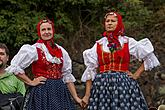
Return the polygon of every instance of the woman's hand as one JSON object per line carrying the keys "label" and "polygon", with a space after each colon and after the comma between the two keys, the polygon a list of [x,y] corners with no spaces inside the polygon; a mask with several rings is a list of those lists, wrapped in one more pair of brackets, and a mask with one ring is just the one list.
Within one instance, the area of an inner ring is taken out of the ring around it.
{"label": "woman's hand", "polygon": [[34,86],[41,84],[45,84],[45,81],[48,79],[42,76],[35,78],[32,80],[24,73],[20,73],[16,75],[19,79],[20,79],[25,83],[26,83],[27,85]]}
{"label": "woman's hand", "polygon": [[31,81],[30,85],[32,86],[36,86],[40,84],[45,84],[45,81],[48,79],[42,76],[39,77],[35,78]]}
{"label": "woman's hand", "polygon": [[87,96],[85,95],[82,99],[82,106],[84,110],[87,106],[89,102],[89,96]]}
{"label": "woman's hand", "polygon": [[132,72],[128,71],[127,70],[127,75],[131,78],[135,79],[135,80],[139,78],[141,76],[136,73],[133,74]]}
{"label": "woman's hand", "polygon": [[77,96],[77,97],[74,98],[76,102],[80,105],[81,108],[82,106],[82,99]]}
{"label": "woman's hand", "polygon": [[133,72],[127,71],[128,76],[131,78],[135,79],[135,80],[139,78],[142,73],[145,69],[144,65],[144,61],[139,68],[138,68],[134,74],[131,73]]}

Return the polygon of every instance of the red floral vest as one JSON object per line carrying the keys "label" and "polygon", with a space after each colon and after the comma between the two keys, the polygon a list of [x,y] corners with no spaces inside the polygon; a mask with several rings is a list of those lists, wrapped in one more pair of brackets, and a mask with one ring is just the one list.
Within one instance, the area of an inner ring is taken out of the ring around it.
{"label": "red floral vest", "polygon": [[111,53],[112,52],[107,52],[103,51],[102,46],[102,44],[101,46],[98,42],[97,45],[97,52],[98,56],[99,68],[100,73],[106,72],[111,70],[112,71],[117,71],[126,72],[128,70],[130,61],[130,56],[129,52],[128,43],[124,43],[122,48]]}
{"label": "red floral vest", "polygon": [[[58,79],[62,77],[62,73],[61,71],[63,64],[63,63],[58,64],[49,62],[47,61],[44,53],[41,49],[37,48],[38,56],[38,60],[32,63],[32,72],[34,75],[34,77],[37,77],[42,76],[47,78]],[[62,53],[61,49],[58,49],[58,58],[61,58],[62,57]],[[62,60],[61,61],[62,63]]]}

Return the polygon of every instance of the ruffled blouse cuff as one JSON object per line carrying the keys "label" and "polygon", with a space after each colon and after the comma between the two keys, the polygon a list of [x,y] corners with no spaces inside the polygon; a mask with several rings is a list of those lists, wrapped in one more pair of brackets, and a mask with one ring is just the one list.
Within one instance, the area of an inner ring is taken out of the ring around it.
{"label": "ruffled blouse cuff", "polygon": [[95,70],[91,70],[91,68],[87,67],[82,76],[81,80],[82,82],[86,82],[88,80],[92,80],[93,81],[94,80],[96,75],[96,71]]}
{"label": "ruffled blouse cuff", "polygon": [[141,58],[141,60],[148,56],[149,54],[153,53],[154,49],[149,39],[147,38],[140,40],[137,44],[136,48],[135,52],[136,50],[136,57],[140,60]]}
{"label": "ruffled blouse cuff", "polygon": [[152,53],[150,54],[146,57],[142,60],[144,60],[144,64],[145,70],[150,70],[155,67],[160,65],[160,63],[154,53]]}
{"label": "ruffled blouse cuff", "polygon": [[75,82],[76,81],[75,77],[71,74],[68,74],[63,76],[63,81],[64,83]]}
{"label": "ruffled blouse cuff", "polygon": [[11,73],[14,73],[15,75],[20,74],[24,74],[26,72],[18,66],[10,65],[12,66],[7,67],[5,70]]}
{"label": "ruffled blouse cuff", "polygon": [[24,69],[28,67],[32,62],[37,60],[38,58],[37,50],[36,47],[35,47],[27,44],[23,45],[19,51],[13,58],[11,61],[11,63],[9,67],[8,66],[6,70],[12,73],[16,74],[21,73],[19,74],[24,73],[25,73]]}

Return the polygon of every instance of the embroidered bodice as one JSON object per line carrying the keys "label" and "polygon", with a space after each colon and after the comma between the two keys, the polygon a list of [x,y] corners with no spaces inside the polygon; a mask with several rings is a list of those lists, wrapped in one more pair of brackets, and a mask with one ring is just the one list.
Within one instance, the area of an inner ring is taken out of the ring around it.
{"label": "embroidered bodice", "polygon": [[[159,65],[161,65],[160,64],[157,58],[154,53],[154,49],[149,39],[147,38],[145,38],[139,41],[137,41],[133,38],[125,36],[119,36],[118,39],[120,43],[120,44],[123,48],[122,50],[117,52],[113,54],[110,54],[110,51],[108,47],[107,48],[108,43],[109,43],[107,38],[105,37],[104,37],[97,41],[96,42],[92,48],[88,49],[86,49],[83,53],[84,62],[86,66],[86,68],[82,76],[81,80],[84,82],[87,80],[91,79],[94,80],[96,75],[98,71],[97,70],[99,67],[100,71],[98,72],[102,72],[110,70],[116,70],[118,71],[125,70],[123,71],[128,70],[129,60],[129,54],[133,56],[140,61],[143,61],[144,63],[145,70],[150,70],[155,67]],[[116,54],[120,54],[120,55],[119,59],[117,56],[119,56]],[[98,46],[97,44],[99,44],[99,46]],[[97,48],[99,47],[99,49]],[[101,52],[98,52],[99,51]]]}
{"label": "embroidered bodice", "polygon": [[[47,61],[44,53],[41,49],[37,48],[38,56],[38,60],[32,63],[32,73],[33,73],[35,77],[43,76],[47,78],[49,78],[58,79],[62,77],[62,69],[61,71],[62,67],[62,63],[58,64],[56,63],[49,62]],[[62,62],[62,53],[60,49],[58,50],[61,57],[61,58],[59,58],[61,61]]]}
{"label": "embroidered bodice", "polygon": [[98,66],[100,73],[102,73],[110,70],[115,71],[124,71],[124,72],[128,70],[129,68],[130,56],[129,52],[128,43],[124,43],[121,49],[117,50],[116,50],[113,52],[105,52],[102,48],[102,44],[101,46],[98,42],[97,44],[97,50],[98,58],[99,68]]}

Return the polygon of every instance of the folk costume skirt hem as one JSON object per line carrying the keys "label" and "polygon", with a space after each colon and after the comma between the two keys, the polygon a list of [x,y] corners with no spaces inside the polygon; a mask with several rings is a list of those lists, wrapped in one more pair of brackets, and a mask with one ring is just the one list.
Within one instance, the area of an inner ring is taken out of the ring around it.
{"label": "folk costume skirt hem", "polygon": [[106,73],[101,73],[96,75],[95,79],[93,82],[90,99],[89,101],[88,110],[148,110],[148,108],[146,102],[138,84],[136,80],[129,78],[127,74],[122,72],[112,72],[110,71]]}
{"label": "folk costume skirt hem", "polygon": [[47,81],[42,85],[31,87],[29,89],[27,93],[25,98],[23,110],[75,110],[74,102],[72,101],[70,93],[66,85],[62,80],[63,79],[56,79],[58,80],[51,79],[47,79]]}

